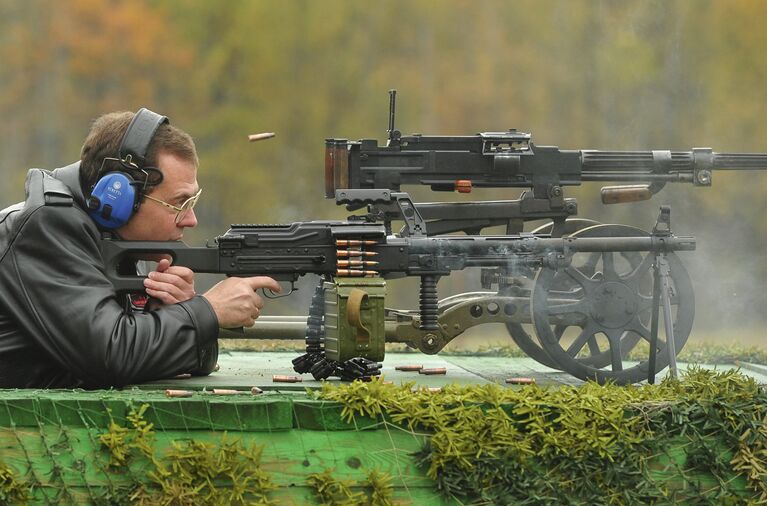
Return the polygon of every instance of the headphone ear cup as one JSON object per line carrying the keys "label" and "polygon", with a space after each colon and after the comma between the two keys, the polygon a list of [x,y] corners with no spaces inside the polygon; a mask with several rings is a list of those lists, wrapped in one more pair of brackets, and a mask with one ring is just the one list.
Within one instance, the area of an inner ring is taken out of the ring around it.
{"label": "headphone ear cup", "polygon": [[87,202],[90,216],[102,227],[108,229],[116,229],[126,224],[136,210],[137,197],[135,183],[131,177],[121,172],[110,172],[101,177],[94,187]]}

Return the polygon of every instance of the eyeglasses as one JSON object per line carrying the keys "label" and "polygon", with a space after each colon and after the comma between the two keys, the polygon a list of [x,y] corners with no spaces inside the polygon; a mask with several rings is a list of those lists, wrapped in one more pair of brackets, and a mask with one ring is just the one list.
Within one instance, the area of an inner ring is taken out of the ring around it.
{"label": "eyeglasses", "polygon": [[176,212],[175,223],[177,224],[184,219],[195,206],[203,189],[199,189],[197,193],[182,203],[181,206],[175,206],[164,201],[148,195],[144,195],[144,197],[160,204]]}

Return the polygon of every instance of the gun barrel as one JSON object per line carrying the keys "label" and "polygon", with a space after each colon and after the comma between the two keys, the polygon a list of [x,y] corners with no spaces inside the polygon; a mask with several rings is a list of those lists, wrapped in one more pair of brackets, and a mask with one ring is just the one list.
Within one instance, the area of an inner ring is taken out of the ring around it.
{"label": "gun barrel", "polygon": [[749,153],[715,153],[709,148],[695,148],[691,151],[596,151],[584,150],[580,152],[581,156],[582,181],[643,183],[655,184],[653,193],[657,192],[666,182],[683,182],[692,183],[697,186],[710,186],[712,182],[712,170],[767,170],[767,154]]}
{"label": "gun barrel", "polygon": [[696,148],[691,151],[603,151],[581,150],[581,160],[583,181],[627,180],[635,178],[638,174],[648,181],[686,181],[688,177],[683,177],[697,170],[767,170],[767,154],[753,153],[715,153],[709,148]]}
{"label": "gun barrel", "polygon": [[714,169],[725,170],[767,170],[767,154],[753,153],[714,153]]}
{"label": "gun barrel", "polygon": [[652,151],[609,151],[581,150],[581,162],[585,180],[586,173],[607,173],[616,171],[625,172],[640,172],[654,171],[658,168],[674,170],[689,170],[693,162],[692,152]]}

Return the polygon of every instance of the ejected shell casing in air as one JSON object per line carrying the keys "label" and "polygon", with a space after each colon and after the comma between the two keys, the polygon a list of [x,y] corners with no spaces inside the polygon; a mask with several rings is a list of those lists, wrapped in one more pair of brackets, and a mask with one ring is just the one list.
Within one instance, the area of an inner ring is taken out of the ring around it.
{"label": "ejected shell casing in air", "polygon": [[271,132],[266,132],[264,133],[252,134],[248,136],[248,140],[252,142],[257,141],[269,139],[275,137],[275,133]]}
{"label": "ejected shell casing in air", "polygon": [[366,260],[338,260],[337,263],[338,267],[372,267],[379,264],[379,262]]}
{"label": "ejected shell casing in air", "polygon": [[353,246],[374,245],[378,243],[373,240],[356,240],[336,239],[336,246]]}
{"label": "ejected shell casing in air", "polygon": [[357,250],[337,250],[337,257],[359,257],[357,256],[369,257],[378,255],[378,252],[373,252]]}
{"label": "ejected shell casing in air", "polygon": [[378,275],[378,271],[368,270],[357,270],[341,269],[337,269],[336,275],[339,276],[360,277],[367,276],[374,276]]}

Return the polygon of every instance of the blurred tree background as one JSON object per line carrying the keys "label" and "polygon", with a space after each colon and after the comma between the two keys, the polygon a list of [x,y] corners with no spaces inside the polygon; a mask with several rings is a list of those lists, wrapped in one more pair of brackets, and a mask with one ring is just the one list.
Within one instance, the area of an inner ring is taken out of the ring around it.
{"label": "blurred tree background", "polygon": [[[532,132],[536,143],[570,149],[685,149],[708,145],[718,151],[767,152],[766,94],[767,3],[759,0],[632,0],[443,0],[359,2],[348,0],[294,1],[122,0],[0,0],[0,172],[0,208],[22,199],[27,167],[53,168],[74,161],[92,120],[103,112],[150,107],[195,136],[202,164],[198,179],[205,192],[198,208],[199,228],[186,234],[189,243],[201,244],[236,222],[278,223],[304,219],[342,218],[346,213],[322,197],[324,138],[385,138],[389,88],[399,89],[398,126],[404,133],[465,134],[511,128]],[[684,255],[698,291],[696,332],[765,324],[767,226],[765,222],[767,174],[715,174],[713,188],[668,187],[650,202],[608,207],[600,205],[596,183],[566,191],[580,200],[580,216],[651,228],[660,204],[672,204],[675,231],[698,237],[698,252]],[[305,313],[310,287],[273,310],[286,313]],[[518,190],[474,192],[470,199],[516,198]],[[249,145],[246,134],[276,131],[274,140]],[[419,189],[412,192],[419,201],[445,198]],[[458,278],[441,282],[444,292],[460,289]],[[408,306],[412,289],[393,292]]]}

